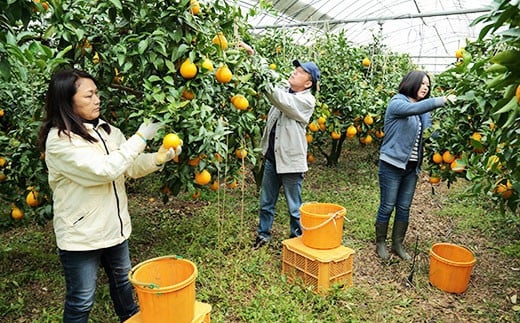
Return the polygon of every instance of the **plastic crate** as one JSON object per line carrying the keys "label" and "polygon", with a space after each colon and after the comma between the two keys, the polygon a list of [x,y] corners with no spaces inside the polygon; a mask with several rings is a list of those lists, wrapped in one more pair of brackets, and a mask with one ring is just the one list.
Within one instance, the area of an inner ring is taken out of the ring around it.
{"label": "plastic crate", "polygon": [[305,246],[300,236],[282,241],[282,273],[286,275],[290,281],[303,283],[306,286],[312,287],[314,292],[319,293],[325,293],[331,288],[333,284],[338,284],[344,289],[353,284],[352,278],[353,266],[354,250],[343,245],[333,249],[315,249]]}
{"label": "plastic crate", "polygon": [[[194,313],[194,317],[191,323],[210,323],[211,319],[210,314],[212,307],[210,304],[204,303],[197,301],[195,301]],[[126,323],[143,323],[140,312],[139,312],[133,316],[129,319],[124,322]],[[176,322],[174,317],[171,322]]]}

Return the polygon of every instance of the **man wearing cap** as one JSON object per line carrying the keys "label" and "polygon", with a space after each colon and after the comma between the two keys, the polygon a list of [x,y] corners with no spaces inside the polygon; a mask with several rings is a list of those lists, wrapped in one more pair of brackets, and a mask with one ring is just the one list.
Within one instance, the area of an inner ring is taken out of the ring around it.
{"label": "man wearing cap", "polygon": [[[295,237],[301,235],[300,214],[302,184],[304,173],[308,170],[307,155],[306,127],[313,114],[316,100],[313,94],[318,88],[318,81],[321,73],[315,63],[295,60],[293,64],[295,68],[288,80],[288,88],[276,87],[266,95],[272,106],[268,113],[267,122],[260,144],[264,158],[264,168],[261,189],[259,217],[259,223],[253,247],[257,249],[268,243],[271,238],[271,228],[274,220],[276,203],[278,199],[280,188],[283,187],[290,217],[290,237]],[[252,55],[254,51],[246,44],[240,44]]]}

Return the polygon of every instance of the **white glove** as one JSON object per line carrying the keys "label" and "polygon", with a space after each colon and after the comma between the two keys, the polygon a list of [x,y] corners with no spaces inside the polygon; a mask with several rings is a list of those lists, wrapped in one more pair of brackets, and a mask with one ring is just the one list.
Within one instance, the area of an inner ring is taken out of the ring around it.
{"label": "white glove", "polygon": [[176,149],[171,148],[167,149],[162,146],[159,149],[155,156],[156,162],[157,165],[161,165],[173,159],[177,156],[181,154],[182,150],[182,148],[180,144]]}
{"label": "white glove", "polygon": [[137,134],[141,136],[142,138],[146,140],[150,140],[154,138],[157,132],[161,127],[161,123],[155,123],[148,121],[144,121],[140,126],[137,132]]}
{"label": "white glove", "polygon": [[456,95],[452,94],[449,94],[449,95],[445,97],[445,102],[449,102],[449,103],[453,104],[455,103],[457,99]]}

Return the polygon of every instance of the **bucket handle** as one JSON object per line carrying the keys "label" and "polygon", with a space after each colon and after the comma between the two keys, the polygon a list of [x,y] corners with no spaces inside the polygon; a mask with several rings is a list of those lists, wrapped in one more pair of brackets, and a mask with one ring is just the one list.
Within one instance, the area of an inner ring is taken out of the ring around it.
{"label": "bucket handle", "polygon": [[[300,224],[302,228],[303,229],[309,231],[318,229],[328,224],[329,222],[334,221],[334,225],[336,228],[336,222],[335,220],[336,216],[342,212],[344,211],[342,210],[340,210],[333,213],[330,213],[330,217],[325,221],[321,223],[316,226],[308,228]],[[344,218],[346,219],[345,216]]]}
{"label": "bucket handle", "polygon": [[[157,289],[162,288],[158,285],[153,283],[144,283],[133,280],[132,281],[131,283],[142,287],[145,288],[153,289]],[[163,256],[155,258],[153,259],[158,260],[167,258],[182,259],[184,258],[182,256],[174,255],[170,255],[168,256]],[[132,277],[134,270],[137,269],[138,266],[136,266],[129,271],[129,277]]]}

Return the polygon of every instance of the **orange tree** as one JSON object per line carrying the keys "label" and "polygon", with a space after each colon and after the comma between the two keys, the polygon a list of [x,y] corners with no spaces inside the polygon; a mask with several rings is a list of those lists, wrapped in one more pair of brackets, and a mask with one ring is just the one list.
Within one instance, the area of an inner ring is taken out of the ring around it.
{"label": "orange tree", "polygon": [[[315,61],[321,70],[322,77],[317,95],[317,105],[308,129],[309,154],[311,162],[316,155],[326,158],[327,166],[337,165],[345,140],[358,140],[363,145],[379,143],[384,134],[382,130],[386,105],[396,90],[402,76],[415,67],[406,55],[393,53],[383,45],[378,37],[374,37],[373,43],[363,47],[356,47],[349,43],[344,33],[334,34],[327,34],[323,37],[315,38],[311,44],[299,45],[294,42],[294,30],[277,29],[268,31],[257,40],[259,51],[270,62],[275,64],[278,70],[288,73],[292,70],[292,60],[297,59]],[[347,131],[355,128],[355,133]]]}
{"label": "orange tree", "polygon": [[[176,163],[169,163],[161,173],[164,186],[163,192],[198,191],[202,186],[195,181],[196,174],[206,169],[212,177],[235,182],[242,174],[243,165],[255,165],[257,160],[254,152],[267,107],[261,90],[278,79],[255,56],[251,57],[236,47],[237,41],[243,37],[247,40],[249,26],[245,23],[247,15],[222,0],[207,4],[200,2],[196,9],[193,1],[123,1],[115,0],[103,2],[50,0],[34,2],[23,1],[3,3],[2,24],[8,26],[0,32],[0,100],[2,107],[0,135],[0,180],[1,214],[8,214],[15,206],[43,221],[51,214],[50,197],[42,156],[36,146],[36,137],[42,114],[46,84],[55,69],[72,66],[88,71],[98,79],[103,108],[103,117],[130,135],[144,118],[152,118],[164,123],[163,135],[170,132],[177,133],[184,142],[182,154]],[[25,198],[28,191],[38,191],[39,203],[26,204]],[[242,95],[247,101],[247,108],[243,100],[239,110],[230,100],[236,95]],[[152,152],[160,146],[161,140],[156,140],[148,147]],[[1,216],[0,225],[12,223],[11,217]],[[240,148],[252,153],[236,156],[235,151]],[[194,64],[182,64],[188,60]]]}
{"label": "orange tree", "polygon": [[[437,110],[435,116],[443,122],[437,123],[431,136],[431,145],[427,146],[429,159],[429,169],[431,176],[440,177],[449,184],[461,177],[472,181],[472,191],[476,194],[486,194],[500,206],[503,211],[507,209],[517,212],[520,201],[520,136],[518,130],[520,126],[520,68],[518,64],[520,60],[520,38],[518,31],[520,24],[520,9],[508,1],[495,1],[493,10],[474,21],[486,23],[477,42],[470,43],[459,51],[452,68],[439,75],[437,79],[441,86],[438,90],[446,92],[454,92],[459,98],[455,106]],[[485,40],[485,36],[499,29],[503,31],[498,35]],[[453,162],[448,158],[433,160],[436,153],[446,157],[453,156]]]}

